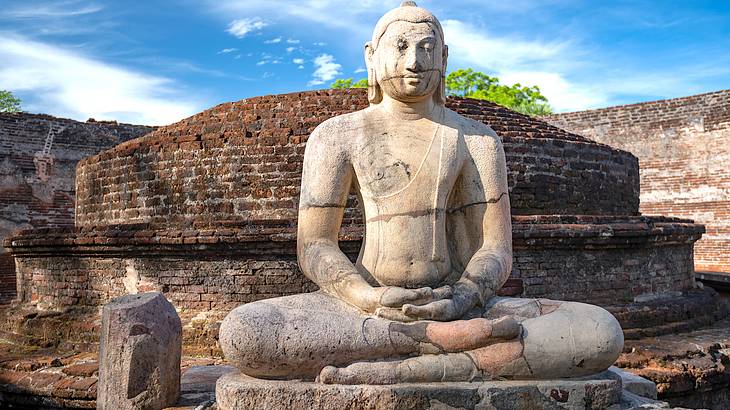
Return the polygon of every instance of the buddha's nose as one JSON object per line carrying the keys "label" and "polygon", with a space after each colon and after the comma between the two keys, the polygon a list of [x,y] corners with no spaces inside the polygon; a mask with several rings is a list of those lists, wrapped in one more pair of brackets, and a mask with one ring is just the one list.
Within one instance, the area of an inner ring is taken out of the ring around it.
{"label": "buddha's nose", "polygon": [[410,47],[405,56],[406,60],[405,67],[408,71],[417,72],[421,71],[421,63],[418,57],[418,53],[417,52],[416,47]]}

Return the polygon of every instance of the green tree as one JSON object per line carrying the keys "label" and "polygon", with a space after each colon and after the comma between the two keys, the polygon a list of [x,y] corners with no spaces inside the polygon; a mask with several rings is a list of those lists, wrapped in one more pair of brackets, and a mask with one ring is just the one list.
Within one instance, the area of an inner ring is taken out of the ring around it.
{"label": "green tree", "polygon": [[352,77],[347,79],[338,79],[333,82],[330,87],[334,89],[362,88],[368,88],[368,82],[366,78],[361,79],[357,81],[353,81]]}
{"label": "green tree", "polygon": [[0,112],[17,112],[21,111],[21,100],[15,97],[10,91],[0,90]]}
{"label": "green tree", "polygon": [[534,116],[552,114],[552,109],[546,97],[542,95],[538,86],[527,87],[517,84],[510,86],[500,84],[498,77],[491,77],[483,73],[474,71],[470,69],[460,69],[448,74],[446,81],[447,95],[452,95],[471,98],[487,100],[527,115]]}

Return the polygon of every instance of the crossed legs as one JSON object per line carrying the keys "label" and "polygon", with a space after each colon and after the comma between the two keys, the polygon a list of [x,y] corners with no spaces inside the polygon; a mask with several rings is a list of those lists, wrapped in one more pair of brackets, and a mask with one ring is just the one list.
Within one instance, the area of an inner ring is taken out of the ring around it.
{"label": "crossed legs", "polygon": [[598,307],[581,303],[511,298],[494,298],[481,312],[472,312],[469,319],[450,322],[429,322],[400,323],[368,316],[339,300],[321,292],[259,301],[238,307],[227,316],[221,327],[220,342],[227,359],[248,375],[264,378],[289,378],[318,379],[324,383],[361,384],[388,384],[402,382],[467,381],[499,377],[512,378],[545,378],[572,377],[594,373],[609,367],[620,354],[623,342],[620,326],[610,313]]}

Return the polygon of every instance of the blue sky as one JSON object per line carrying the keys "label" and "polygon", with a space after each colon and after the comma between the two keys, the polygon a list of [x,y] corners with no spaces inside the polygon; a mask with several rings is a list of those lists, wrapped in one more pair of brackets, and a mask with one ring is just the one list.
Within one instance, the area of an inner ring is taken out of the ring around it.
{"label": "blue sky", "polygon": [[[319,0],[285,1],[281,0],[117,1],[94,0],[22,1],[0,0],[0,89],[9,89],[22,98],[24,110],[85,120],[90,117],[148,124],[168,124],[223,102],[254,96],[328,87],[335,78],[364,78],[362,50],[379,16],[401,3],[397,0]],[[539,86],[557,112],[577,110],[681,96],[730,88],[730,1],[696,1],[458,0],[448,1],[419,1],[441,19],[450,49],[449,70],[471,67],[499,77],[504,82]]]}

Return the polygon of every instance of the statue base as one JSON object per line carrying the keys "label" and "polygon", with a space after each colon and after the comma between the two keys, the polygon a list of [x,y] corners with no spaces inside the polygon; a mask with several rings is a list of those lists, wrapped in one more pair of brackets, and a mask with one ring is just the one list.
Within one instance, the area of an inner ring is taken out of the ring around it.
{"label": "statue base", "polygon": [[621,409],[622,385],[620,378],[614,373],[606,372],[578,379],[495,381],[465,383],[408,383],[392,385],[329,385],[312,382],[267,380],[257,379],[235,372],[221,376],[216,385],[216,401],[219,410],[247,409],[319,409],[323,410],[362,409],[496,409],[504,410],[519,409]]}

